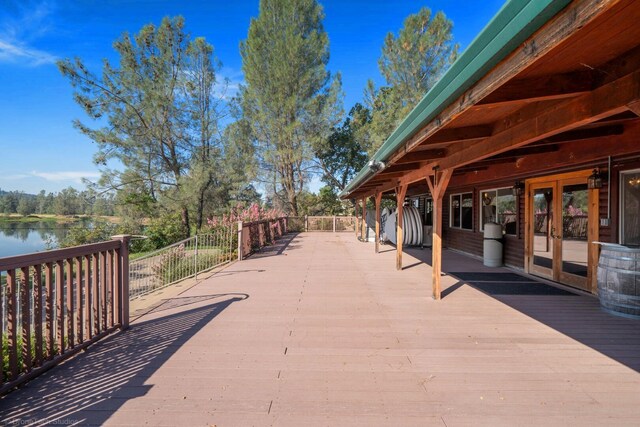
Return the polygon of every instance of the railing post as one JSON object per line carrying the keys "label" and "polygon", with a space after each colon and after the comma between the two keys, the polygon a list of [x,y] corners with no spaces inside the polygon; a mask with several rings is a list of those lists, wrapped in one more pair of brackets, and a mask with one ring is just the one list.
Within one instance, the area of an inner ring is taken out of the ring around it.
{"label": "railing post", "polygon": [[309,231],[308,230],[308,217],[309,216],[305,215],[304,219],[305,223],[304,221],[305,232]]}
{"label": "railing post", "polygon": [[288,217],[284,217],[283,219],[284,229],[284,234],[288,233]]}
{"label": "railing post", "polygon": [[238,221],[238,229],[237,233],[238,239],[238,244],[237,248],[238,256],[238,261],[242,261],[243,257],[243,223],[242,221]]}
{"label": "railing post", "polygon": [[198,270],[198,236],[196,233],[195,237],[195,241],[194,260],[194,276],[195,280],[197,280]]}
{"label": "railing post", "polygon": [[334,214],[333,219],[333,231],[335,234],[336,230],[336,217]]}
{"label": "railing post", "polygon": [[121,273],[118,278],[119,279],[120,295],[120,317],[121,329],[128,329],[129,325],[129,316],[130,318],[129,308],[129,243],[131,236],[129,235],[118,235],[111,238],[114,240],[119,240],[121,243],[119,252]]}

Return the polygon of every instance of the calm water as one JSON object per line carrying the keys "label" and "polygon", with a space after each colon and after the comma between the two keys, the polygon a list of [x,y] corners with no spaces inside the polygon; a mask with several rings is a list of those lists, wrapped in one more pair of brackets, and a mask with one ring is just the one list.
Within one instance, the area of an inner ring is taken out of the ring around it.
{"label": "calm water", "polygon": [[57,247],[59,242],[65,237],[69,229],[75,224],[59,224],[51,222],[36,222],[32,223],[6,222],[2,221],[0,224],[0,258],[15,255],[37,252]]}

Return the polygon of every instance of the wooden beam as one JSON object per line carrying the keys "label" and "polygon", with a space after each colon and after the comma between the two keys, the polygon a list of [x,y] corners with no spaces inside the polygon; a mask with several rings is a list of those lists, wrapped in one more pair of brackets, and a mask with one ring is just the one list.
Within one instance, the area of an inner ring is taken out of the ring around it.
{"label": "wooden beam", "polygon": [[609,156],[625,156],[640,152],[640,121],[628,125],[622,135],[613,135],[590,140],[578,141],[566,144],[560,144],[559,149],[555,152],[532,154],[511,163],[494,165],[477,173],[470,172],[457,177],[457,169],[451,184],[457,188],[476,184],[480,182],[489,183],[509,179],[522,178],[532,174],[542,174],[561,168],[584,165],[589,165],[599,160],[605,159]]}
{"label": "wooden beam", "polygon": [[442,242],[442,222],[443,198],[452,175],[453,169],[448,169],[441,171],[436,171],[432,181],[432,177],[427,177],[427,183],[432,194],[433,204],[433,224],[432,247],[432,286],[433,298],[437,300],[441,299]]}
{"label": "wooden beam", "polygon": [[[612,125],[603,125],[596,127],[587,127],[575,130],[565,132],[537,141],[526,147],[519,150],[525,150],[530,147],[538,147],[548,145],[556,145],[562,143],[599,138],[604,136],[619,135],[623,134],[624,130],[624,125],[620,124],[616,124]],[[512,150],[506,154],[516,151]]]}
{"label": "wooden beam", "polygon": [[435,150],[427,150],[411,152],[406,154],[398,160],[395,164],[403,164],[408,163],[419,162],[436,159],[442,158],[446,156],[446,150],[442,149]]}
{"label": "wooden beam", "polygon": [[404,185],[405,186],[399,186],[396,191],[397,211],[396,238],[397,238],[396,245],[396,270],[402,270],[402,262],[403,240],[404,235],[403,230],[403,205],[407,190],[408,186]]}
{"label": "wooden beam", "polygon": [[578,95],[592,90],[594,86],[594,80],[593,71],[584,69],[584,71],[525,79],[515,79],[510,81],[479,101],[476,105],[481,106],[509,103],[516,101],[520,102],[525,101],[529,102],[565,98]]}
{"label": "wooden beam", "polygon": [[464,141],[479,140],[489,137],[493,131],[492,126],[480,125],[478,126],[474,126],[440,129],[431,135],[418,146],[415,149],[415,151],[422,150],[430,150],[436,147],[448,146],[452,143]]}
{"label": "wooden beam", "polygon": [[390,166],[378,173],[378,176],[387,176],[394,173],[399,172],[403,172],[415,169],[422,165],[418,162],[412,162],[414,163],[395,164]]}
{"label": "wooden beam", "polygon": [[637,102],[633,102],[627,105],[628,109],[638,116],[640,116],[640,101],[635,101]]}
{"label": "wooden beam", "polygon": [[460,167],[526,144],[569,130],[577,128],[600,119],[627,110],[627,105],[640,99],[640,71],[636,71],[617,80],[602,86],[590,92],[559,103],[552,108],[548,108],[525,120],[509,126],[505,126],[504,130],[479,143],[461,144],[451,148],[448,156],[440,161],[439,165],[443,169]]}
{"label": "wooden beam", "polygon": [[375,205],[375,253],[379,253],[380,231],[380,213],[382,194],[381,192],[377,192],[374,197]]}
{"label": "wooden beam", "polygon": [[401,157],[404,153],[409,152],[449,124],[463,112],[490,94],[551,51],[562,42],[594,20],[603,13],[617,3],[617,0],[585,0],[571,3],[522,44],[523,48],[516,49],[475,84],[446,107],[439,115],[406,141],[398,153],[389,159],[391,164]]}

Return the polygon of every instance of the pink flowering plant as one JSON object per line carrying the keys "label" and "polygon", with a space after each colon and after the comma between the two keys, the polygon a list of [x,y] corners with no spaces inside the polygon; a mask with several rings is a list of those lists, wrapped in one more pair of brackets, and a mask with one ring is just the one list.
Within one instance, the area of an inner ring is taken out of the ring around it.
{"label": "pink flowering plant", "polygon": [[209,218],[207,221],[208,226],[212,229],[216,229],[222,227],[226,227],[236,225],[238,221],[246,223],[264,220],[272,220],[286,216],[280,209],[266,209],[256,203],[254,203],[248,207],[244,207],[241,203],[232,208],[228,214],[224,214],[220,217]]}

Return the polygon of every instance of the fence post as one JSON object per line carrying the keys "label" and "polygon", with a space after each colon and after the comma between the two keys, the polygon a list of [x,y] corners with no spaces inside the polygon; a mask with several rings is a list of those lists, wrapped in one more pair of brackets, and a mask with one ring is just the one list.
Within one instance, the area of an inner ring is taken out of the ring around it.
{"label": "fence post", "polygon": [[309,216],[305,215],[304,220],[304,227],[306,233],[308,230],[308,217]]}
{"label": "fence post", "polygon": [[284,234],[288,233],[288,217],[284,217],[283,219],[284,229]]}
{"label": "fence post", "polygon": [[120,260],[121,272],[118,278],[119,279],[120,295],[120,311],[119,315],[120,317],[121,329],[128,329],[129,325],[129,319],[130,315],[129,310],[129,249],[128,247],[131,236],[129,235],[117,235],[112,237],[113,240],[118,240],[121,242],[119,254]]}
{"label": "fence post", "polygon": [[237,248],[238,254],[238,261],[242,261],[243,257],[243,223],[242,221],[238,221],[238,229],[237,233],[238,239],[238,244]]}
{"label": "fence post", "polygon": [[336,230],[336,217],[334,214],[333,219],[333,231],[335,234]]}
{"label": "fence post", "polygon": [[195,280],[197,280],[198,270],[198,236],[196,233],[195,238],[195,247],[194,266],[194,272],[195,270],[194,276]]}

